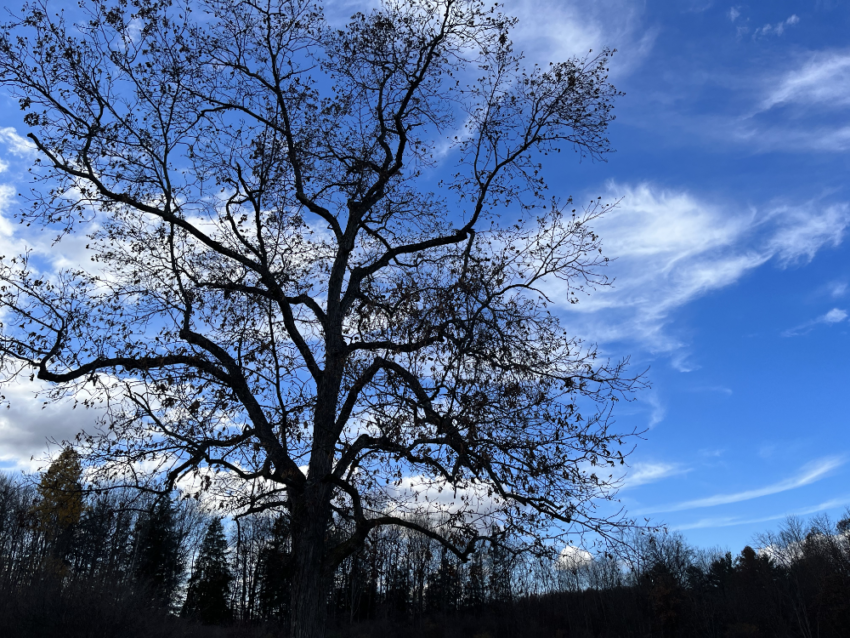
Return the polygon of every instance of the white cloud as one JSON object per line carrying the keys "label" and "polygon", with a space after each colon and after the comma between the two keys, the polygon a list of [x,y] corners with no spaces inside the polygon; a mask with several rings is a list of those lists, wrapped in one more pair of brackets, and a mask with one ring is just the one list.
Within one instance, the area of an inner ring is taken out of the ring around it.
{"label": "white cloud", "polygon": [[560,553],[556,562],[556,569],[570,571],[574,571],[582,568],[592,563],[593,559],[592,555],[587,551],[581,548],[571,545],[566,545]]}
{"label": "white cloud", "polygon": [[[818,202],[761,210],[707,201],[683,190],[664,189],[652,184],[621,185],[612,182],[607,185],[605,199],[614,200],[622,197],[620,204],[596,223],[594,228],[602,237],[604,254],[614,259],[607,272],[615,279],[613,287],[599,289],[576,305],[565,309],[574,332],[601,343],[622,340],[635,340],[651,352],[673,355],[673,364],[685,371],[690,367],[682,353],[684,341],[668,330],[671,314],[677,309],[709,293],[733,284],[747,273],[773,259],[781,266],[811,260],[820,248],[839,245],[850,222],[850,207],[844,204],[823,205]],[[555,283],[552,298],[566,298]]]}
{"label": "white cloud", "polygon": [[[717,517],[713,518],[704,518],[692,523],[677,525],[670,528],[675,531],[683,531],[695,529],[711,528],[732,526],[749,523],[763,522],[763,519],[756,519],[744,520],[733,517]],[[767,520],[775,520],[771,518]]]}
{"label": "white cloud", "polygon": [[[0,408],[0,463],[6,469],[33,470],[40,466],[39,459],[44,457],[48,450],[48,440],[59,441],[72,438],[83,429],[91,430],[98,415],[96,410],[83,408],[71,409],[72,400],[56,403],[45,403],[34,396],[35,391],[46,389],[46,385],[38,381],[30,382],[22,380],[3,384],[0,393],[6,397],[9,407]],[[30,457],[35,457],[34,461],[30,462]]]}
{"label": "white cloud", "polygon": [[454,514],[461,512],[467,512],[486,520],[499,508],[498,498],[490,494],[486,485],[480,483],[470,482],[456,489],[444,480],[421,476],[405,476],[399,486],[391,485],[384,489],[391,502],[390,507],[391,512],[409,515],[413,514],[427,516],[439,513]]}
{"label": "white cloud", "polygon": [[765,250],[786,264],[797,260],[810,261],[822,247],[836,247],[841,244],[850,219],[850,210],[846,205],[828,206],[822,209],[811,205],[803,207],[783,207],[773,210],[770,214],[780,220],[780,226],[769,241]]}
{"label": "white cloud", "polygon": [[644,4],[623,0],[579,0],[571,2],[556,0],[516,0],[505,7],[507,12],[517,16],[519,23],[513,34],[516,50],[524,52],[529,62],[543,64],[553,61],[560,61],[575,56],[585,56],[591,49],[596,53],[604,47],[616,48],[620,52],[614,58],[611,70],[614,76],[624,73],[640,64],[652,48],[657,32],[654,28],[644,26]]}
{"label": "white cloud", "polygon": [[623,481],[623,489],[633,488],[638,486],[663,480],[670,477],[684,474],[690,471],[690,468],[685,467],[680,464],[675,463],[655,462],[637,462],[632,464],[628,472]]}
{"label": "white cloud", "polygon": [[11,204],[15,199],[15,190],[10,184],[0,184],[0,236],[8,238],[12,236],[15,229],[8,219],[7,215],[7,211]]}
{"label": "white cloud", "polygon": [[846,51],[817,52],[810,56],[797,68],[787,72],[774,81],[767,95],[761,102],[761,110],[767,110],[782,104],[795,104],[807,106],[845,107],[850,105],[850,52]]}
{"label": "white cloud", "polygon": [[798,336],[806,334],[818,325],[831,325],[844,322],[848,316],[847,311],[837,308],[833,308],[822,316],[785,331],[781,334],[786,337]]}
{"label": "white cloud", "polygon": [[702,130],[719,142],[726,143],[731,140],[747,146],[748,150],[758,152],[783,151],[846,152],[850,147],[850,122],[847,117],[850,106],[850,49],[817,51],[791,57],[792,63],[783,63],[781,69],[769,72],[761,77],[740,78],[744,84],[736,83],[741,93],[755,86],[758,94],[752,97],[753,105],[749,112],[733,119],[712,119],[710,127],[703,123]]}
{"label": "white cloud", "polygon": [[838,308],[834,308],[825,314],[822,318],[824,322],[829,324],[843,322],[847,317],[847,312]]}
{"label": "white cloud", "polygon": [[15,200],[16,192],[12,186],[7,184],[0,184],[0,256],[5,256],[10,257],[23,252],[24,246],[16,235],[17,226],[11,223],[10,218],[9,210]]}
{"label": "white cloud", "polygon": [[[573,0],[566,2],[559,0],[515,0],[499,7],[504,12],[519,19],[518,25],[511,33],[515,51],[524,53],[527,63],[545,65],[551,62],[563,61],[573,56],[585,56],[591,49],[597,53],[604,47],[616,48],[620,53],[615,57],[611,70],[613,76],[621,75],[638,66],[651,50],[657,33],[656,28],[646,26],[644,19],[645,8],[643,3],[637,3],[630,0]],[[324,8],[330,24],[343,26],[355,11],[369,11],[380,6],[376,0],[329,0]]]}
{"label": "white cloud", "polygon": [[848,287],[847,282],[843,281],[837,281],[829,284],[829,292],[830,296],[834,298],[838,298],[842,297],[846,294]]}
{"label": "white cloud", "polygon": [[767,486],[728,494],[718,494],[707,497],[671,504],[647,508],[633,513],[637,515],[664,513],[730,504],[750,500],[784,492],[808,485],[824,478],[838,468],[845,464],[846,458],[833,456],[816,460],[804,466],[797,475]]}
{"label": "white cloud", "polygon": [[26,158],[30,158],[35,154],[36,150],[34,144],[28,139],[19,135],[14,127],[0,127],[0,143],[4,144],[9,152],[19,157]]}
{"label": "white cloud", "polygon": [[816,505],[793,511],[764,517],[745,519],[733,517],[704,518],[695,522],[676,526],[670,529],[681,531],[696,529],[735,526],[739,525],[760,523],[784,519],[793,516],[804,516],[821,512],[850,504],[850,495],[832,499]]}
{"label": "white cloud", "polygon": [[655,392],[648,392],[645,398],[651,407],[650,419],[647,427],[651,429],[662,422],[666,415],[666,407]]}
{"label": "white cloud", "polygon": [[799,23],[800,19],[795,13],[784,21],[773,24],[768,23],[754,32],[753,38],[764,37],[771,35],[782,36],[787,26],[788,27]]}
{"label": "white cloud", "polygon": [[781,126],[770,128],[760,128],[756,126],[742,126],[729,132],[730,136],[736,137],[739,141],[751,144],[753,148],[761,152],[778,150],[803,151],[843,152],[850,149],[850,125],[846,126],[831,127],[823,124],[814,124],[809,128],[795,125]]}
{"label": "white cloud", "polygon": [[735,22],[737,18],[741,15],[740,7],[731,7],[728,12],[728,16],[731,22]]}
{"label": "white cloud", "polygon": [[[0,184],[0,255],[9,257],[20,254],[28,250],[40,261],[33,266],[41,269],[47,277],[62,269],[83,269],[89,272],[103,274],[104,263],[91,261],[93,253],[88,247],[90,240],[86,235],[79,233],[69,233],[58,242],[54,241],[55,235],[48,230],[42,231],[12,222],[11,210],[16,201],[16,190],[9,184]],[[97,228],[97,224],[90,224],[87,230],[91,231]]]}
{"label": "white cloud", "polygon": [[352,15],[357,12],[367,12],[379,8],[380,4],[377,0],[327,0],[324,4],[324,13],[326,18],[331,25],[336,27],[341,28],[350,21]]}

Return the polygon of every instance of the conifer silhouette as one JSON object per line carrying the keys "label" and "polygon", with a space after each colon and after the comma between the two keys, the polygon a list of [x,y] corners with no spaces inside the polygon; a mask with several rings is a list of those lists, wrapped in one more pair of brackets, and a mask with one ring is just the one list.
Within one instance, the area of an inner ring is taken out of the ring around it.
{"label": "conifer silhouette", "polygon": [[229,604],[229,588],[233,578],[229,568],[227,555],[228,547],[220,519],[216,518],[211,521],[201,545],[188,586],[187,595],[182,611],[182,615],[195,618],[206,624],[222,624],[232,620],[232,611]]}
{"label": "conifer silhouette", "polygon": [[150,588],[155,600],[164,603],[170,603],[183,572],[183,566],[180,554],[180,539],[177,531],[172,503],[169,498],[160,498],[152,506],[149,511],[140,518],[136,527],[136,556],[134,571],[137,578]]}

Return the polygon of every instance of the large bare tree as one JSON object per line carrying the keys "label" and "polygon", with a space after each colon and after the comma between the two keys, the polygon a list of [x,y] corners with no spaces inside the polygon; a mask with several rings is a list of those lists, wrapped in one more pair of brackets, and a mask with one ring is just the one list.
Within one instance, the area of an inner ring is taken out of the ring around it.
{"label": "large bare tree", "polygon": [[605,261],[591,223],[606,207],[552,200],[540,175],[545,156],[565,148],[596,159],[609,150],[606,132],[616,91],[607,81],[608,53],[524,70],[508,36],[514,21],[476,0],[390,0],[336,28],[313,0],[131,0],[92,0],[68,16],[37,0],[9,18],[0,35],[0,82],[18,99],[39,156],[23,221],[64,234],[87,233],[94,264],[52,274],[27,254],[2,261],[2,363],[6,381],[25,373],[50,384],[48,400],[68,397],[109,406],[101,425],[77,439],[96,476],[150,487],[160,479],[208,490],[234,514],[273,508],[287,509],[293,527],[293,636],[304,638],[322,635],[326,576],[381,526],[403,526],[436,539],[462,557],[508,533],[523,545],[543,549],[571,532],[608,530],[617,522],[597,502],[614,498],[608,467],[623,461],[623,437],[611,428],[611,407],[641,382],[567,334],[547,308],[547,291],[562,304],[588,286],[607,283],[597,270]]}

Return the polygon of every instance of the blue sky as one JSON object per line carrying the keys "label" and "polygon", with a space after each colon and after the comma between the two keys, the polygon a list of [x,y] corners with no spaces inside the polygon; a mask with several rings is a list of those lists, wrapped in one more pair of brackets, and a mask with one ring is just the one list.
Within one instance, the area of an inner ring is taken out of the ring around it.
{"label": "blue sky", "polygon": [[[577,308],[558,308],[567,327],[614,357],[630,353],[637,369],[648,367],[653,388],[619,410],[620,427],[648,429],[631,458],[632,469],[620,497],[630,512],[683,531],[694,544],[740,550],[757,532],[777,526],[787,514],[827,513],[837,518],[850,503],[850,430],[845,409],[850,319],[850,193],[847,186],[850,140],[850,3],[836,0],[734,4],[705,1],[509,0],[506,8],[521,18],[515,41],[530,63],[561,59],[607,45],[618,49],[611,68],[613,82],[625,92],[609,135],[617,152],[605,163],[577,162],[570,156],[545,167],[553,192],[559,195],[621,202],[599,226],[616,284],[583,300]],[[0,254],[13,254],[25,238],[41,257],[58,267],[82,259],[85,239],[72,238],[53,249],[46,234],[27,233],[9,223],[32,156],[20,137],[25,133],[14,102],[0,95]],[[33,400],[25,387],[10,387],[13,408],[0,415],[0,464],[7,468],[30,468],[29,456],[43,452],[45,436],[68,436],[91,421],[91,414]]]}
{"label": "blue sky", "polygon": [[611,75],[626,95],[619,103],[611,137],[618,152],[605,164],[563,168],[575,192],[624,200],[599,229],[614,263],[615,286],[589,299],[577,313],[565,314],[565,321],[613,354],[631,352],[636,365],[649,365],[653,389],[620,412],[619,424],[649,427],[632,458],[632,472],[621,495],[630,512],[666,522],[698,545],[721,545],[737,551],[758,532],[778,525],[787,514],[827,513],[838,518],[850,501],[848,482],[848,420],[845,409],[850,299],[847,230],[850,219],[847,183],[850,136],[850,3],[779,2],[733,5],[715,2],[589,3],[598,40],[619,48]]}

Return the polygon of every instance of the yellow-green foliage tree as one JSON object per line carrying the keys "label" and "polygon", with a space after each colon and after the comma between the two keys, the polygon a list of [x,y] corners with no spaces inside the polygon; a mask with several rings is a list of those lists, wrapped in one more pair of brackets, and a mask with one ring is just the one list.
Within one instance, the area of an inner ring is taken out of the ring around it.
{"label": "yellow-green foliage tree", "polygon": [[46,545],[48,559],[61,561],[72,547],[74,531],[78,525],[84,509],[84,498],[81,479],[82,469],[79,454],[70,447],[65,447],[42,475],[38,488],[39,499],[34,506],[35,524],[41,533]]}

